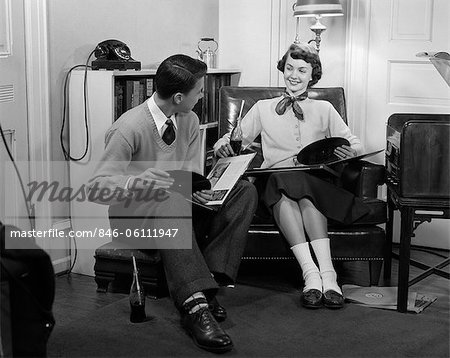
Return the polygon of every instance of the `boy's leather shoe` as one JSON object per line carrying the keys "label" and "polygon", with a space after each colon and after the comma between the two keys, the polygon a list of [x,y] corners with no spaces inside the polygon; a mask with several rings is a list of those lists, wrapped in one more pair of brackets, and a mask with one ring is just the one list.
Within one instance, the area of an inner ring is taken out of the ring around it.
{"label": "boy's leather shoe", "polygon": [[323,303],[325,307],[335,309],[342,308],[344,305],[344,297],[339,293],[333,290],[327,290],[323,295]]}
{"label": "boy's leather shoe", "polygon": [[209,305],[209,309],[212,314],[214,317],[218,322],[222,322],[226,320],[227,316],[227,312],[225,308],[219,304],[215,296],[214,298],[210,300]]}
{"label": "boy's leather shoe", "polygon": [[323,298],[322,292],[316,289],[311,289],[304,292],[303,293],[301,297],[301,302],[303,306],[307,308],[311,308],[315,309],[316,308],[320,308],[322,305],[322,296]]}
{"label": "boy's leather shoe", "polygon": [[186,313],[182,314],[182,325],[187,332],[192,336],[194,342],[197,346],[210,352],[219,353],[227,352],[233,348],[233,344],[230,337],[228,335],[219,325],[211,313],[208,307],[203,307],[194,313]]}

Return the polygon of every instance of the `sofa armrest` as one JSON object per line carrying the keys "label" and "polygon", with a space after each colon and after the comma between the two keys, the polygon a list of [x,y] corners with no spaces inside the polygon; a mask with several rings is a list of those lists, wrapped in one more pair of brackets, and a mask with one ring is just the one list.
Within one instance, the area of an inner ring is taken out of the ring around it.
{"label": "sofa armrest", "polygon": [[344,188],[360,198],[376,198],[378,193],[378,186],[385,184],[385,166],[361,160],[358,161],[350,162],[345,168],[342,174],[342,183]]}

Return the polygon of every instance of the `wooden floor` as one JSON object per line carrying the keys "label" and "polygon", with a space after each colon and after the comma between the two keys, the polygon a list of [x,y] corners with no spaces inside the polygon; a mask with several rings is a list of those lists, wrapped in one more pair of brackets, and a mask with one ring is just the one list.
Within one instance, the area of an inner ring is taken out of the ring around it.
{"label": "wooden floor", "polygon": [[[92,277],[76,274],[66,275],[56,277],[56,294],[53,309],[57,324],[65,325],[71,321],[85,317],[96,310],[120,299],[127,297],[127,293],[97,293],[95,281]],[[285,290],[297,290],[300,284],[299,273],[295,265],[291,272],[264,272],[264,278],[259,275],[258,279],[250,274],[242,276],[246,284],[252,283],[256,285],[263,284],[270,287]],[[349,262],[336,266],[341,283],[352,283],[360,285],[368,285],[368,267],[366,262]],[[448,301],[449,293],[449,281],[436,275],[432,275],[411,287],[410,290],[437,295],[439,299],[444,299]],[[430,264],[435,264],[443,260],[441,256],[448,256],[448,252],[437,250],[428,250],[431,252],[423,252],[418,250],[412,250],[411,258]],[[396,285],[398,272],[398,261],[394,259],[392,267],[392,276],[391,285]],[[410,273],[410,279],[423,271],[411,266]],[[381,279],[380,286],[387,286]],[[448,265],[444,270],[449,270]]]}

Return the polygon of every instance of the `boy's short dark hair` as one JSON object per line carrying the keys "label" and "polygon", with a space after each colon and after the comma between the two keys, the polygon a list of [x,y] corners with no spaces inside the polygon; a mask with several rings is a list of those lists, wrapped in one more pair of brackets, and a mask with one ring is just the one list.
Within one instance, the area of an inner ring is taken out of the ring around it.
{"label": "boy's short dark hair", "polygon": [[312,68],[312,80],[308,83],[308,87],[315,85],[320,79],[322,75],[322,71],[321,62],[317,52],[314,48],[307,44],[292,44],[282,58],[278,61],[277,68],[279,71],[284,72],[286,61],[288,56],[294,59],[300,59],[306,62],[311,64]]}
{"label": "boy's short dark hair", "polygon": [[160,65],[157,70],[155,78],[155,85],[158,95],[163,99],[167,99],[176,93],[186,93],[193,89],[198,80],[205,76],[207,70],[207,66],[204,62],[182,54],[176,54],[165,59]]}

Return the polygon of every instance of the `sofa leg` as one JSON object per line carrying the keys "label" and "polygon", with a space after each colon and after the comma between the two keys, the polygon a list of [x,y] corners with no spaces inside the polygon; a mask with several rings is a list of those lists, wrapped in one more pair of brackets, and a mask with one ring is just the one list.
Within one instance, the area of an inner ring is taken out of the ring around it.
{"label": "sofa leg", "polygon": [[374,261],[369,261],[369,267],[370,285],[373,286],[378,286],[382,268],[383,262],[384,261],[378,260],[372,260]]}
{"label": "sofa leg", "polygon": [[115,278],[115,274],[111,273],[101,272],[95,272],[95,281],[97,284],[97,292],[106,293],[109,285]]}

